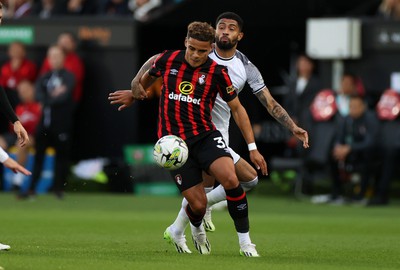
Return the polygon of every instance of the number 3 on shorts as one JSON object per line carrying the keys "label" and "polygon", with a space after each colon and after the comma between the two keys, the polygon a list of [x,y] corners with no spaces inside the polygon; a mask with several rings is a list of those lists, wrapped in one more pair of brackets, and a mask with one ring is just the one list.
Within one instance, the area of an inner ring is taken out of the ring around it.
{"label": "number 3 on shorts", "polygon": [[217,141],[217,147],[223,149],[227,147],[222,137],[215,137],[214,140]]}

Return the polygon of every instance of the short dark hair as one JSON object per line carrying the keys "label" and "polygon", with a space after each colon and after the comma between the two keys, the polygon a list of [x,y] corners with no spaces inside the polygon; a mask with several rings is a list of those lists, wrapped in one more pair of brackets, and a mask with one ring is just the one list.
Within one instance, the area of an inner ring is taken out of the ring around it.
{"label": "short dark hair", "polygon": [[225,12],[219,15],[216,20],[216,25],[218,25],[218,23],[221,19],[225,18],[226,19],[230,19],[235,20],[238,24],[240,31],[242,31],[243,30],[244,22],[242,18],[237,14],[229,11],[230,12]]}
{"label": "short dark hair", "polygon": [[211,43],[213,43],[215,38],[215,29],[209,24],[205,22],[201,22],[195,21],[188,25],[187,32],[187,38],[192,38],[196,39],[200,41],[207,41]]}

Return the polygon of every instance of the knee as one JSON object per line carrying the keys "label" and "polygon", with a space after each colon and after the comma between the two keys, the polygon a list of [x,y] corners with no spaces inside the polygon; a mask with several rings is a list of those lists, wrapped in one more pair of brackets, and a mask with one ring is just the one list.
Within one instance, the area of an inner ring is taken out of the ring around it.
{"label": "knee", "polygon": [[206,211],[207,204],[207,200],[202,201],[204,200],[198,201],[198,200],[190,204],[190,207],[195,214],[200,215],[204,215]]}
{"label": "knee", "polygon": [[232,189],[237,187],[239,183],[238,179],[235,173],[230,173],[228,174],[227,174],[224,180],[225,181],[221,181],[221,185],[225,188],[223,189]]}

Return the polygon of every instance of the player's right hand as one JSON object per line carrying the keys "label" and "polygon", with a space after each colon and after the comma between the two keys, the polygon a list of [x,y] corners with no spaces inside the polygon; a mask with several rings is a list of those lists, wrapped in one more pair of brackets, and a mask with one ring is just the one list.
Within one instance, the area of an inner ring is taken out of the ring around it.
{"label": "player's right hand", "polygon": [[131,90],[118,90],[109,94],[108,100],[110,100],[110,104],[120,104],[122,105],[118,107],[118,111],[120,111],[130,106],[134,103],[134,98]]}
{"label": "player's right hand", "polygon": [[266,162],[264,158],[259,152],[256,148],[255,150],[250,151],[250,159],[253,163],[256,166],[257,170],[261,170],[261,173],[264,175],[268,175],[267,163]]}

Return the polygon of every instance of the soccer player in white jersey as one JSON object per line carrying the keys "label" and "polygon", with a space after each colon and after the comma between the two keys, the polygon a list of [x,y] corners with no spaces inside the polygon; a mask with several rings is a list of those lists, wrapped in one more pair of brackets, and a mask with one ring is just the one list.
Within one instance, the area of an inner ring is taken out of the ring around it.
{"label": "soccer player in white jersey", "polygon": [[[308,149],[308,135],[305,130],[297,126],[282,107],[271,95],[263,80],[262,76],[257,67],[252,64],[245,55],[237,50],[238,42],[242,39],[244,35],[242,31],[243,25],[243,21],[240,16],[232,12],[226,12],[217,17],[216,24],[216,42],[214,51],[209,56],[217,62],[228,67],[228,71],[236,91],[239,93],[243,89],[246,82],[262,104],[273,117],[280,123],[289,129],[297,138],[303,142],[303,147]],[[181,253],[192,253],[186,244],[185,233],[185,228],[189,224],[189,220],[184,209],[187,204],[185,198],[182,202],[182,206],[176,219],[172,225],[168,227],[164,234],[165,238],[172,239],[177,251]],[[258,175],[256,170],[247,161],[240,157],[237,153],[230,149],[235,165],[236,173],[244,190],[247,191],[256,186],[258,182]],[[226,195],[224,190],[221,185],[214,189],[214,180],[204,172],[203,176],[205,188],[207,193],[208,207],[208,212],[204,220],[204,225],[207,231],[214,231],[215,227],[212,222],[210,208],[213,205],[226,199]],[[226,143],[229,145],[229,133],[230,110],[226,103],[218,95],[212,113],[213,122],[217,128],[222,134]],[[133,103],[132,95],[137,99],[143,99],[148,97],[143,93],[130,93],[123,90],[110,93],[109,99],[112,104],[123,104],[117,109],[121,110],[129,106]],[[259,256],[254,246],[244,243],[240,243],[240,247],[247,247],[241,249],[241,255],[249,257],[257,257]],[[138,74],[146,71],[157,56],[153,56],[144,64]],[[257,149],[256,144],[249,144],[249,152]]]}

